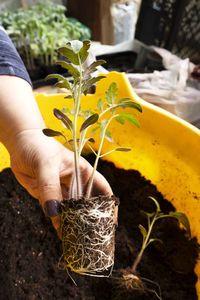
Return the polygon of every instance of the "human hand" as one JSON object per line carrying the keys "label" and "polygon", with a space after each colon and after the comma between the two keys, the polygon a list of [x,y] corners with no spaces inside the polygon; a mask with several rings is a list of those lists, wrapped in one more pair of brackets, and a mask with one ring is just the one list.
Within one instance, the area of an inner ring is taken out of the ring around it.
{"label": "human hand", "polygon": [[[17,134],[17,135],[11,143],[10,149],[11,165],[12,170],[20,184],[34,197],[38,199],[43,209],[51,218],[54,227],[57,231],[60,238],[60,222],[58,214],[58,202],[61,202],[63,198],[68,198],[68,192],[70,183],[74,170],[74,154],[53,138],[46,137],[43,133],[41,129],[32,129],[28,130],[25,130]],[[92,196],[101,195],[112,196],[112,191],[106,179],[98,172],[95,172],[94,183],[92,192]],[[84,158],[80,158],[80,170],[83,188],[84,193],[88,181],[92,172],[92,167]]]}

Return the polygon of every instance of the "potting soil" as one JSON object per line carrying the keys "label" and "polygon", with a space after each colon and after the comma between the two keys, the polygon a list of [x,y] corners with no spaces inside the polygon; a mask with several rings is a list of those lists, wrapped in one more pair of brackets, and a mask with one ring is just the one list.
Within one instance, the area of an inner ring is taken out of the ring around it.
{"label": "potting soil", "polygon": [[[138,225],[147,226],[146,218],[141,210],[151,212],[155,210],[155,205],[148,197],[153,196],[159,203],[164,214],[175,209],[157,190],[156,187],[140,175],[138,171],[117,169],[112,163],[101,161],[99,165],[99,170],[109,181],[115,195],[120,198],[118,225],[116,233],[115,266],[114,264],[113,278],[96,278],[67,272],[58,268],[58,262],[62,253],[62,245],[50,221],[43,213],[38,201],[30,196],[17,182],[10,169],[6,169],[0,173],[0,300],[32,300],[36,299],[77,300],[138,299],[158,299],[155,293],[150,291],[134,291],[126,293],[116,283],[113,279],[116,275],[116,270],[130,268],[140,249],[142,242],[142,237]],[[195,287],[197,279],[194,268],[198,255],[198,245],[195,238],[189,239],[184,230],[180,228],[176,219],[166,218],[157,222],[152,233],[152,237],[161,239],[163,243],[156,242],[149,245],[145,251],[138,268],[138,275],[154,282],[153,283],[145,282],[146,287],[150,290],[154,290],[164,300],[198,300]],[[70,277],[74,279],[76,286]]]}

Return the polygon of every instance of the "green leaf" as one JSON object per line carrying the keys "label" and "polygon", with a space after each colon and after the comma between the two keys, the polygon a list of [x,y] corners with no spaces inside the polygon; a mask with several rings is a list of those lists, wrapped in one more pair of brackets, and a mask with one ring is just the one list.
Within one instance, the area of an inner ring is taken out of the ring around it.
{"label": "green leaf", "polygon": [[106,125],[108,122],[108,120],[104,119],[105,120],[101,120],[100,125],[100,137],[102,138],[103,137],[103,133]]}
{"label": "green leaf", "polygon": [[117,103],[119,104],[125,102],[129,101],[132,99],[129,97],[123,97],[125,98],[120,98]]}
{"label": "green leaf", "polygon": [[72,133],[73,129],[73,124],[71,120],[61,111],[57,109],[55,109],[53,110],[55,117],[56,115],[56,119],[57,118],[63,122],[67,129],[69,129]]}
{"label": "green leaf", "polygon": [[85,140],[92,143],[95,143],[95,140],[93,138],[89,138]]}
{"label": "green leaf", "polygon": [[99,126],[95,127],[94,127],[91,132],[92,137],[93,136],[96,130],[97,130],[101,127]]}
{"label": "green leaf", "polygon": [[164,214],[164,213],[160,211],[157,216],[160,218],[161,216],[162,218],[165,217],[170,216],[168,214]]}
{"label": "green leaf", "polygon": [[161,239],[155,238],[151,238],[150,240],[149,238],[148,245],[153,242],[158,242],[163,244],[163,241]]}
{"label": "green leaf", "polygon": [[87,40],[86,39],[83,43],[82,49],[81,47],[79,54],[80,56],[81,63],[84,63],[87,58],[89,54],[89,51],[88,51],[91,45],[91,41]]}
{"label": "green leaf", "polygon": [[49,137],[62,136],[64,135],[60,132],[58,131],[57,131],[47,128],[46,128],[42,130],[45,135]]}
{"label": "green leaf", "polygon": [[97,76],[99,77],[94,77],[84,82],[82,86],[82,93],[84,93],[84,95],[87,95],[89,88],[102,79],[106,77],[104,76]]}
{"label": "green leaf", "polygon": [[68,70],[70,74],[75,78],[73,79],[79,79],[80,75],[80,73],[78,69],[71,64],[64,61],[57,61],[56,64],[60,65],[64,68]]}
{"label": "green leaf", "polygon": [[64,81],[67,79],[65,77],[59,74],[51,74],[47,76],[46,76],[45,80],[52,79],[53,78],[54,79],[58,79],[60,81]]}
{"label": "green leaf", "polygon": [[57,82],[55,85],[55,87],[62,88],[69,89],[72,87],[68,86],[65,82]]}
{"label": "green leaf", "polygon": [[59,87],[65,88],[69,90],[71,90],[71,85],[65,77],[61,75],[57,74],[52,74],[48,75],[45,79],[45,80],[52,79],[58,79],[59,81],[60,82],[56,83],[56,86]]}
{"label": "green leaf", "polygon": [[89,66],[85,71],[84,73],[84,77],[86,77],[87,79],[88,76],[96,71],[97,71],[97,67],[107,62],[104,60],[98,60],[96,61],[95,61],[91,64]]}
{"label": "green leaf", "polygon": [[89,110],[81,110],[80,108],[80,112],[79,115],[82,115],[86,120],[90,115],[95,114],[93,111]]}
{"label": "green leaf", "polygon": [[63,98],[65,99],[73,99],[72,95],[68,95]]}
{"label": "green leaf", "polygon": [[147,235],[147,232],[145,228],[140,224],[138,225],[140,226],[138,226],[143,237],[143,241],[146,237]]}
{"label": "green leaf", "polygon": [[140,127],[139,123],[137,119],[133,114],[127,113],[123,113],[119,114],[119,115],[115,117],[116,121],[117,121],[121,124],[124,124],[125,120],[129,122],[138,127]]}
{"label": "green leaf", "polygon": [[73,111],[71,109],[67,108],[63,108],[61,111],[64,113],[66,113],[72,115],[73,115]]}
{"label": "green leaf", "polygon": [[148,217],[149,218],[153,217],[154,215],[155,217],[155,212],[150,213],[143,210],[140,210],[140,213]]}
{"label": "green leaf", "polygon": [[99,117],[100,116],[96,113],[94,114],[93,114],[84,121],[80,129],[80,133],[81,132],[87,128],[89,126],[97,122]]}
{"label": "green leaf", "polygon": [[106,130],[105,135],[105,137],[108,141],[113,143],[114,141],[111,135],[111,132],[108,130]]}
{"label": "green leaf", "polygon": [[71,63],[75,65],[79,65],[79,59],[78,54],[74,53],[74,52],[71,48],[70,44],[68,42],[67,47],[62,47],[58,48],[58,52],[67,58],[68,58],[68,59]]}
{"label": "green leaf", "polygon": [[83,46],[83,42],[82,42],[78,40],[72,40],[74,41],[70,41],[71,48],[75,54],[78,54]]}
{"label": "green leaf", "polygon": [[117,85],[114,81],[113,83],[111,83],[107,91],[106,92],[106,98],[109,104],[113,104],[117,96],[118,88],[117,89]]}
{"label": "green leaf", "polygon": [[185,228],[190,237],[191,237],[191,234],[190,225],[189,221],[187,217],[184,213],[176,212],[169,212],[169,215],[176,218]]}
{"label": "green leaf", "polygon": [[131,108],[136,109],[141,112],[142,112],[142,108],[141,105],[133,101],[121,101],[123,102],[118,102],[117,106],[118,106],[124,109],[125,108]]}
{"label": "green leaf", "polygon": [[114,107],[110,109],[111,114],[114,115],[118,107],[117,106],[115,107],[114,105]]}
{"label": "green leaf", "polygon": [[156,211],[157,213],[161,212],[160,206],[158,202],[154,197],[150,196],[147,198],[149,198],[155,203],[156,207]]}
{"label": "green leaf", "polygon": [[121,151],[126,152],[131,151],[131,148],[130,148],[118,147],[120,148],[116,148],[115,151]]}
{"label": "green leaf", "polygon": [[100,97],[97,103],[97,109],[102,112],[103,110],[103,101]]}

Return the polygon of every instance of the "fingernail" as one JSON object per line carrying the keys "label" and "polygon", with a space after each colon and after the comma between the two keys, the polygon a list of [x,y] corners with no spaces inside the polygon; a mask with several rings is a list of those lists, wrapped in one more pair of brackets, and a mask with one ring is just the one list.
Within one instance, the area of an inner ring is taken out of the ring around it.
{"label": "fingernail", "polygon": [[59,202],[56,200],[49,200],[45,202],[44,208],[45,212],[48,217],[54,217],[58,215],[59,213]]}

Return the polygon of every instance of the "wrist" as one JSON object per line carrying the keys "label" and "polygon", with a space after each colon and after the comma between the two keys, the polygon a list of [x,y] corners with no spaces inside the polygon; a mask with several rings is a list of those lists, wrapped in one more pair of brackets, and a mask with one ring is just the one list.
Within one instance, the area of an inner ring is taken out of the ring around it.
{"label": "wrist", "polygon": [[9,135],[5,141],[3,141],[4,146],[5,146],[8,151],[10,155],[15,151],[16,147],[26,139],[30,137],[34,138],[34,137],[43,135],[42,130],[43,128],[44,130],[45,126],[46,125],[35,128],[27,128],[19,131],[13,132]]}
{"label": "wrist", "polygon": [[25,80],[14,76],[0,76],[0,108],[1,106],[0,115],[0,140],[5,146],[9,151],[12,144],[15,140],[17,135],[21,132],[26,130],[30,130],[41,129],[45,127],[44,121],[40,112],[31,87]]}

